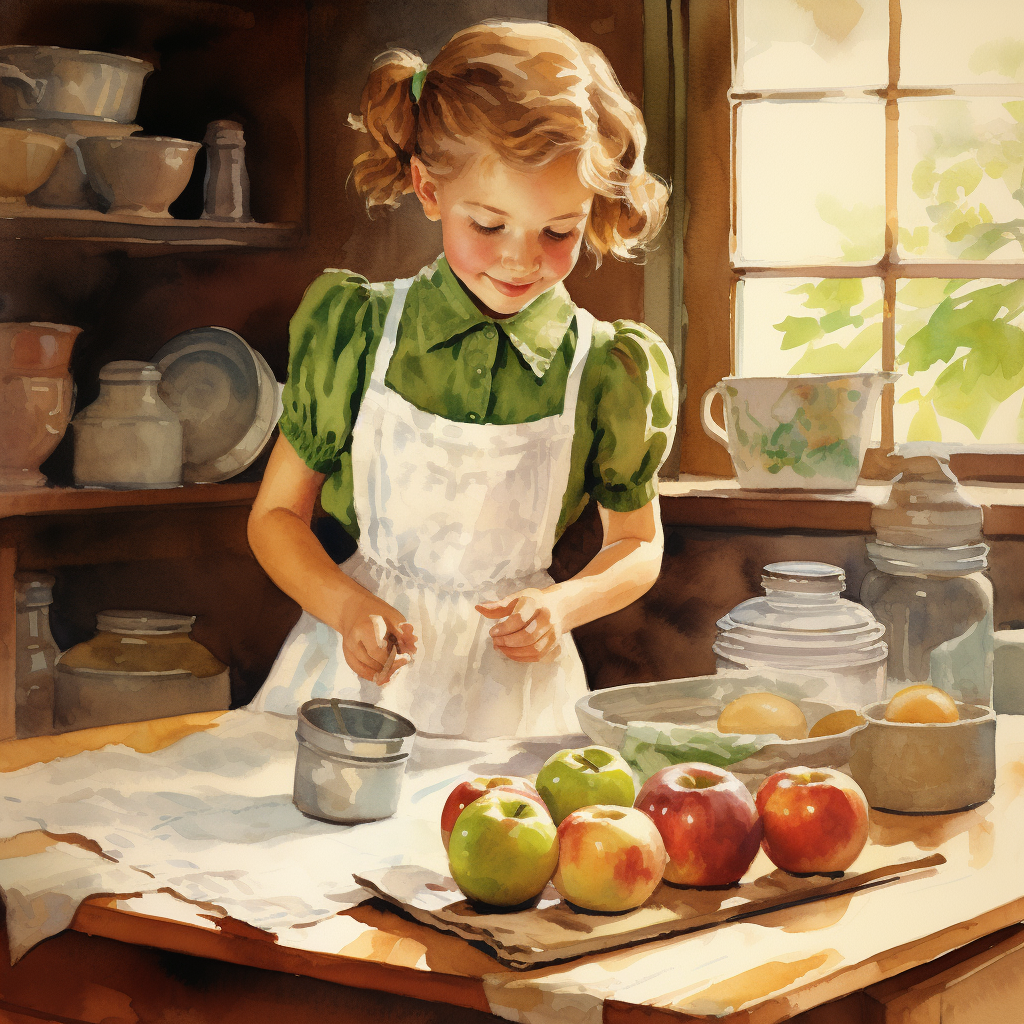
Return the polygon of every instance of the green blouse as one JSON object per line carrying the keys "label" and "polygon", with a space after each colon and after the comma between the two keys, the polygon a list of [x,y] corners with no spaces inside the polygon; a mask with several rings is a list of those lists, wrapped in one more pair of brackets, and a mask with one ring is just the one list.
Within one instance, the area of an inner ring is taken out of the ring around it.
{"label": "green blouse", "polygon": [[[513,317],[493,320],[477,308],[442,256],[419,274],[409,290],[399,327],[395,352],[384,383],[421,410],[455,421],[506,424],[531,421],[560,413],[576,340],[575,307],[561,284],[547,291]],[[351,453],[352,431],[394,292],[394,282],[374,283],[346,271],[328,270],[311,284],[290,324],[289,372],[283,395],[281,430],[310,469],[326,475],[320,503],[354,538],[359,536],[354,510]],[[656,495],[656,474],[670,446],[677,407],[675,368],[668,348],[648,327],[631,321],[596,322],[591,350],[584,367],[576,413],[570,472],[556,534],[579,516],[591,496],[608,509],[625,512],[642,508]]]}

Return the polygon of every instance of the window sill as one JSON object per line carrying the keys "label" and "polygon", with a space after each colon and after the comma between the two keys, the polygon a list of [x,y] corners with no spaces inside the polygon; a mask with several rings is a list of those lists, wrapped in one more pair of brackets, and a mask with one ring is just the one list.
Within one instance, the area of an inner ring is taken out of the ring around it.
{"label": "window sill", "polygon": [[[871,533],[870,515],[873,505],[884,502],[888,494],[889,482],[864,481],[853,492],[772,492],[741,489],[735,479],[682,475],[676,480],[661,480],[659,487],[663,521],[666,525],[719,527],[766,530],[821,530],[833,532]],[[967,496],[984,508],[984,531],[987,536],[1024,536],[1024,484],[969,482],[963,483]]]}

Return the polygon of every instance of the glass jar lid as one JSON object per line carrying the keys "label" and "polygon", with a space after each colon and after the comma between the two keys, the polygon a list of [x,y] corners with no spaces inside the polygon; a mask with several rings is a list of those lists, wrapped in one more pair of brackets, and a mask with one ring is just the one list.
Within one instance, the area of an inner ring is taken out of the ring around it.
{"label": "glass jar lid", "polygon": [[196,616],[154,611],[122,610],[106,610],[97,613],[97,629],[101,631],[143,635],[163,635],[177,633],[189,633]]}
{"label": "glass jar lid", "polygon": [[864,606],[840,597],[845,581],[845,573],[841,567],[819,562],[782,562],[765,565],[762,580],[766,594],[740,603],[717,622],[719,633],[714,646],[715,652],[724,656],[806,667],[849,666],[885,657],[884,628]]}

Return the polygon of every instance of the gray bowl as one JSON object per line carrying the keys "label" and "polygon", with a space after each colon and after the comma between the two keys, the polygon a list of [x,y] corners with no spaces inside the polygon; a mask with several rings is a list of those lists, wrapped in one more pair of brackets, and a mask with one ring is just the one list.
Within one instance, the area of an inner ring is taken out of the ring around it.
{"label": "gray bowl", "polygon": [[870,805],[876,809],[908,814],[940,814],[964,810],[987,801],[994,793],[996,767],[995,754],[996,715],[992,708],[957,702],[960,721],[948,723],[896,723],[885,720],[886,701],[866,706],[862,712],[868,723],[852,740],[850,767],[854,778],[864,791]]}

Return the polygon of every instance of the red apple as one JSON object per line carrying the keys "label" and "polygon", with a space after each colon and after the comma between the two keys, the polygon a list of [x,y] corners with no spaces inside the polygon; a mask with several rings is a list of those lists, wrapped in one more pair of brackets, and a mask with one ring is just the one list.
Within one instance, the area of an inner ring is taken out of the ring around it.
{"label": "red apple", "polygon": [[756,801],[764,829],[763,849],[774,864],[785,871],[796,874],[841,873],[852,864],[866,844],[868,832],[868,803],[860,787],[849,776],[830,768],[796,767],[770,775],[757,790]]}
{"label": "red apple", "polygon": [[739,881],[757,854],[763,834],[754,801],[743,784],[728,771],[709,764],[690,762],[664,768],[652,775],[640,790],[634,805],[652,819],[663,839],[669,859],[664,876],[665,881],[684,886],[724,886]]}
{"label": "red apple", "polygon": [[572,811],[558,826],[559,858],[552,884],[563,897],[582,908],[607,912],[628,910],[641,905],[651,894],[660,882],[666,866],[667,856],[661,835],[648,817],[637,809],[615,805],[596,805]]}
{"label": "red apple", "polygon": [[481,777],[465,780],[457,784],[448,795],[441,814],[441,836],[446,851],[449,846],[451,832],[455,822],[462,811],[467,806],[485,793],[497,788],[515,793],[543,803],[542,799],[533,785],[524,778],[504,776],[497,777]]}

